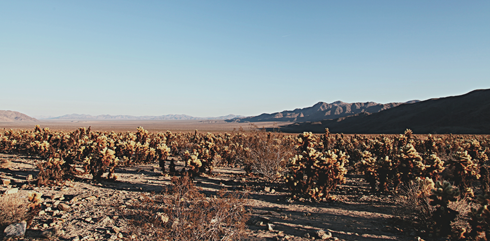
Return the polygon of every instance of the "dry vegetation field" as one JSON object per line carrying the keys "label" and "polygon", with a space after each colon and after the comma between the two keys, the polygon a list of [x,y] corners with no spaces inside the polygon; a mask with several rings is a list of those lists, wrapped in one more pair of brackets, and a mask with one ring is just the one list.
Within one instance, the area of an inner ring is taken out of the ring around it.
{"label": "dry vegetation field", "polygon": [[490,136],[458,135],[414,135],[409,131],[396,135],[388,135],[294,134],[267,133],[245,126],[245,130],[238,130],[243,124],[219,122],[194,122],[167,124],[153,122],[141,123],[146,128],[139,128],[136,122],[78,122],[41,123],[42,127],[0,124],[0,128],[7,127],[0,135],[0,174],[4,185],[0,189],[0,225],[2,230],[10,224],[26,221],[27,231],[22,239],[83,240],[304,240],[320,239],[343,240],[459,240],[484,240],[489,234],[490,212],[487,208],[489,187],[488,158],[490,147]]}

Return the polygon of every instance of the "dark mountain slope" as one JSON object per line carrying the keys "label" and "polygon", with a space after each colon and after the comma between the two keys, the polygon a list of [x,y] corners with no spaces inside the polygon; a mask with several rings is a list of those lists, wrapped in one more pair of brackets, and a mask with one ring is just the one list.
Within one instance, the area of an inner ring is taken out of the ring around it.
{"label": "dark mountain slope", "polygon": [[282,127],[281,130],[285,132],[301,132],[306,131],[323,132],[325,128],[329,128],[331,132],[354,133],[402,133],[405,129],[410,128],[416,133],[451,133],[486,134],[490,133],[490,89],[484,90],[476,90],[464,95],[433,99],[411,104],[404,104],[387,110],[372,114],[358,114],[354,116],[332,120],[326,120],[319,122],[312,122],[298,123]]}
{"label": "dark mountain slope", "polygon": [[331,103],[319,102],[311,107],[303,108],[299,108],[292,111],[283,111],[270,114],[266,113],[256,116],[251,117],[235,118],[227,121],[242,122],[269,122],[273,121],[284,122],[294,122],[317,121],[332,119],[353,115],[360,113],[374,113],[395,107],[403,103],[395,103],[381,104],[373,102],[355,103],[346,103],[339,101]]}

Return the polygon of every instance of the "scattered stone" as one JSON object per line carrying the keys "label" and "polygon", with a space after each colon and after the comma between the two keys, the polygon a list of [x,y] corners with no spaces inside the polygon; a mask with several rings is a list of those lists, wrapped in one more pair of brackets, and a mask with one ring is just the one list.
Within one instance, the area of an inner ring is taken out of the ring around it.
{"label": "scattered stone", "polygon": [[26,221],[22,221],[22,222],[14,224],[12,224],[6,227],[4,231],[4,235],[7,237],[9,237],[16,236],[14,237],[24,236],[26,231],[26,227],[27,225]]}
{"label": "scattered stone", "polygon": [[272,194],[274,194],[276,192],[275,189],[271,189],[270,192]]}
{"label": "scattered stone", "polygon": [[113,226],[112,228],[113,232],[117,234],[118,232],[119,234],[121,230],[122,229],[116,226]]}
{"label": "scattered stone", "polygon": [[60,203],[59,205],[58,203],[58,209],[61,211],[70,211],[71,209],[72,208],[68,205],[64,203]]}
{"label": "scattered stone", "polygon": [[56,228],[49,229],[42,232],[41,236],[45,238],[51,239],[59,235],[62,235],[64,232],[59,229],[59,227],[54,227]]}
{"label": "scattered stone", "polygon": [[10,179],[2,179],[2,182],[4,186],[6,186],[10,185],[11,181]]}
{"label": "scattered stone", "polygon": [[269,187],[265,187],[264,190],[266,192],[270,192],[271,190],[271,188]]}
{"label": "scattered stone", "polygon": [[106,225],[109,223],[111,223],[114,221],[108,216],[107,216],[99,222],[101,223],[101,224],[105,226]]}
{"label": "scattered stone", "polygon": [[78,196],[73,197],[70,201],[70,204],[74,204],[75,203],[79,200]]}
{"label": "scattered stone", "polygon": [[18,192],[18,188],[9,188],[11,189],[7,189],[5,192],[5,194],[14,194]]}
{"label": "scattered stone", "polygon": [[29,174],[26,179],[28,181],[32,181],[33,179],[33,178],[32,174]]}
{"label": "scattered stone", "polygon": [[97,199],[97,197],[95,196],[89,196],[91,197],[87,197],[86,200],[88,201],[92,201]]}
{"label": "scattered stone", "polygon": [[158,211],[156,215],[157,219],[161,220],[163,224],[167,223],[169,220],[169,218],[167,214],[165,213],[159,212]]}
{"label": "scattered stone", "polygon": [[330,232],[326,232],[323,230],[320,230],[316,231],[316,236],[321,239],[324,240],[332,238],[332,234]]}
{"label": "scattered stone", "polygon": [[269,231],[272,231],[270,232],[274,231],[273,227],[274,225],[270,223],[268,223],[267,226]]}
{"label": "scattered stone", "polygon": [[90,223],[92,220],[92,218],[90,217],[86,218],[85,217],[84,221]]}
{"label": "scattered stone", "polygon": [[121,239],[124,237],[122,233],[118,233],[117,237]]}

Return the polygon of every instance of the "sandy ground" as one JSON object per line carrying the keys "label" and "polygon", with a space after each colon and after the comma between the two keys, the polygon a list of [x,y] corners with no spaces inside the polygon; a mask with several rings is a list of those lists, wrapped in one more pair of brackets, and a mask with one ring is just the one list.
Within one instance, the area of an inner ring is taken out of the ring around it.
{"label": "sandy ground", "polygon": [[[48,121],[28,122],[0,122],[0,129],[34,129],[35,125],[40,125],[42,129],[46,127],[52,130],[65,131],[73,131],[81,127],[90,127],[95,131],[113,131],[117,132],[126,131],[135,131],[140,125],[146,130],[153,132],[164,132],[168,130],[175,132],[187,132],[197,130],[201,132],[232,132],[233,130],[237,130],[241,127],[247,130],[250,128],[250,124],[246,123],[229,123],[222,120],[197,120],[181,121],[177,120],[153,121],[82,121],[53,120]],[[282,123],[267,122],[255,123],[259,127],[270,128]]]}
{"label": "sandy ground", "polygon": [[[252,212],[252,217],[247,227],[248,240],[304,240],[319,239],[315,234],[319,229],[332,233],[332,240],[417,240],[416,236],[409,228],[397,226],[392,214],[395,205],[392,195],[377,196],[370,194],[368,185],[358,176],[348,176],[347,183],[334,191],[337,201],[317,203],[291,201],[286,188],[278,184],[271,184],[245,175],[244,171],[238,168],[217,168],[214,175],[195,178],[195,183],[208,195],[212,195],[222,188],[230,190],[249,190],[248,205]],[[66,182],[65,186],[49,187],[37,187],[27,179],[29,175],[36,177],[37,171],[34,165],[38,160],[23,156],[0,154],[0,158],[9,160],[13,163],[9,168],[0,170],[1,179],[11,179],[11,185],[0,187],[0,194],[10,188],[19,188],[19,196],[35,191],[43,194],[42,210],[29,227],[25,239],[42,239],[47,237],[51,240],[124,240],[132,236],[127,222],[117,210],[120,204],[137,202],[144,195],[148,195],[152,192],[157,193],[170,184],[170,177],[161,174],[156,164],[133,167],[121,167],[117,169],[118,181],[95,183],[90,180],[90,176],[81,176],[77,180]],[[69,211],[61,211],[60,204],[69,205]],[[273,230],[268,229],[268,223],[272,224]]]}

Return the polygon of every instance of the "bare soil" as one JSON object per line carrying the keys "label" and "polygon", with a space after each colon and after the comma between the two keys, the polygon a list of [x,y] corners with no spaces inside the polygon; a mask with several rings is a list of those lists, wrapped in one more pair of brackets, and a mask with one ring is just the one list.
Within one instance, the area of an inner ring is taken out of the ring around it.
{"label": "bare soil", "polygon": [[[116,131],[114,132],[130,131],[134,132],[139,126],[143,126],[145,130],[152,132],[163,132],[167,131],[178,132],[191,132],[197,129],[200,132],[231,132],[240,128],[249,129],[249,123],[237,123],[233,122],[229,123],[223,120],[164,120],[154,121],[150,120],[146,121],[138,120],[119,120],[115,121],[85,120],[75,120],[71,121],[67,120],[45,120],[34,122],[0,122],[0,129],[34,129],[35,125],[39,125],[43,128],[48,128],[57,131],[73,131],[81,127],[91,127],[91,130],[96,131]],[[259,123],[255,123],[257,127],[272,128],[277,127],[276,122],[263,122]]]}
{"label": "bare soil", "polygon": [[[318,239],[316,232],[321,229],[332,234],[332,239],[343,240],[416,240],[415,233],[407,227],[397,226],[392,214],[395,207],[394,197],[387,195],[370,195],[368,184],[359,176],[348,176],[347,183],[333,191],[335,201],[315,203],[309,202],[292,201],[286,188],[278,183],[268,183],[258,178],[247,176],[241,168],[217,168],[213,174],[195,178],[195,183],[207,195],[212,195],[224,188],[230,191],[248,191],[248,206],[252,213],[252,217],[248,223],[247,240],[305,240]],[[26,235],[23,239],[38,240],[132,240],[152,239],[152,237],[138,237],[133,235],[126,219],[120,215],[121,205],[135,203],[142,199],[144,195],[161,192],[164,187],[170,185],[171,176],[161,174],[157,164],[131,167],[119,167],[116,172],[119,180],[96,183],[91,180],[91,176],[81,176],[60,186],[48,187],[37,187],[33,180],[29,180],[29,174],[35,179],[37,174],[36,164],[39,160],[30,157],[0,154],[0,158],[9,160],[13,163],[8,168],[0,169],[1,179],[11,179],[11,185],[0,187],[0,193],[12,188],[19,188],[19,194],[27,196],[28,192],[38,192],[43,194],[42,210],[29,226]],[[70,210],[61,211],[63,204]]]}

